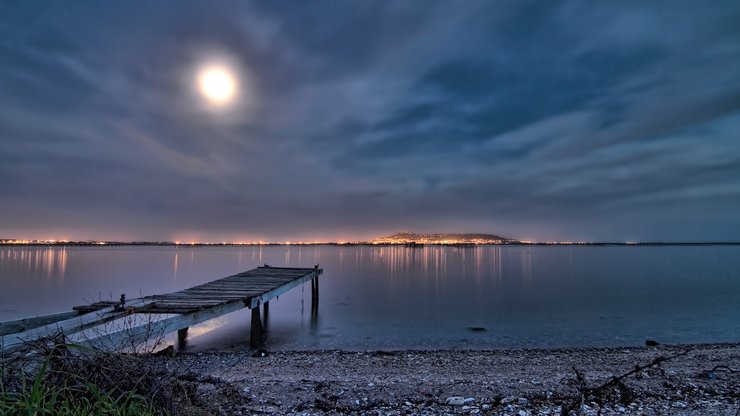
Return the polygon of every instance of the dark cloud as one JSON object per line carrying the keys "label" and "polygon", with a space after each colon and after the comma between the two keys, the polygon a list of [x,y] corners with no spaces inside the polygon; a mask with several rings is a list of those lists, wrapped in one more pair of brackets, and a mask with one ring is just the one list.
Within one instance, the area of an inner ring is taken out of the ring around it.
{"label": "dark cloud", "polygon": [[[599,4],[575,1],[305,3],[269,2],[44,3],[7,1],[0,6],[0,235],[34,237],[170,239],[180,238],[233,239],[362,238],[403,229],[438,231],[485,231],[517,237],[548,239],[664,239],[683,240],[738,239],[740,199],[740,77],[735,69],[740,67],[740,9],[735,2],[721,1],[706,5],[685,1]],[[193,88],[196,66],[213,58],[226,59],[243,77],[241,101],[230,110],[217,114],[205,109]]]}

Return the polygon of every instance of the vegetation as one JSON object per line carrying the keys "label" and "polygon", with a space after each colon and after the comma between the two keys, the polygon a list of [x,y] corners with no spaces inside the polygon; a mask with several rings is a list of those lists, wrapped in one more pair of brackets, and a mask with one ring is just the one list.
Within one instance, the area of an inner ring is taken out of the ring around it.
{"label": "vegetation", "polygon": [[141,396],[132,392],[128,394],[115,397],[110,393],[101,391],[92,384],[87,383],[85,389],[81,390],[74,389],[67,386],[51,386],[43,381],[43,374],[39,372],[39,375],[31,386],[26,386],[19,392],[12,392],[0,391],[0,415],[58,415],[62,416],[85,415],[114,415],[118,416],[135,415],[155,415],[160,413]]}
{"label": "vegetation", "polygon": [[41,354],[37,351],[2,360],[0,384],[0,415],[111,415],[115,416],[138,415],[161,415],[166,413],[160,390],[155,383],[156,378],[146,373],[138,363],[138,358],[112,354],[70,354],[66,344],[59,344]]}

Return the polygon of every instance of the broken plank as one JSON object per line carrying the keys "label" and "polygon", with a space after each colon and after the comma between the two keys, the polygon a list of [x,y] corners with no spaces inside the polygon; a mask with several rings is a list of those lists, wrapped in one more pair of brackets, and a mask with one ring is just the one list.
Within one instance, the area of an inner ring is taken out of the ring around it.
{"label": "broken plank", "polygon": [[253,308],[263,303],[288,291],[289,290],[302,284],[321,274],[322,269],[311,269],[311,272],[299,278],[282,285],[259,296],[252,298],[250,302],[250,308]]}
{"label": "broken plank", "polygon": [[111,350],[117,350],[124,346],[131,345],[143,342],[154,336],[161,336],[167,333],[198,324],[225,314],[239,310],[245,307],[244,303],[240,301],[236,301],[215,307],[184,314],[147,323],[147,324],[110,334],[102,334],[98,337],[82,339],[82,343],[95,348],[101,348]]}
{"label": "broken plank", "polygon": [[81,315],[81,312],[75,310],[66,312],[62,312],[34,317],[10,321],[0,322],[0,336],[2,336],[25,331],[75,317]]}
{"label": "broken plank", "polygon": [[[34,341],[58,333],[68,336],[76,332],[114,320],[130,313],[130,310],[116,311],[114,307],[109,307],[97,311],[53,323],[18,333],[3,336],[0,340],[0,351],[8,353],[20,349],[25,342]],[[150,303],[141,299],[134,299],[126,304],[126,308],[134,308],[144,306]]]}

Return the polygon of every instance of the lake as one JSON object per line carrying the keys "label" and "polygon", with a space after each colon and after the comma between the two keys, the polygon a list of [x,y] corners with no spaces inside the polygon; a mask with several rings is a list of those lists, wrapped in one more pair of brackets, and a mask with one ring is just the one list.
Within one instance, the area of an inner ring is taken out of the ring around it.
{"label": "lake", "polygon": [[[162,247],[0,247],[0,321],[65,310],[88,301],[116,299],[124,292],[128,298],[179,290],[262,265],[311,267],[319,263],[323,270],[318,318],[310,319],[310,285],[296,288],[270,303],[267,349],[317,349],[496,348],[642,345],[647,338],[666,343],[740,342],[740,246],[474,246],[470,247],[332,246]],[[248,348],[250,314],[246,309],[189,329],[188,350]]]}

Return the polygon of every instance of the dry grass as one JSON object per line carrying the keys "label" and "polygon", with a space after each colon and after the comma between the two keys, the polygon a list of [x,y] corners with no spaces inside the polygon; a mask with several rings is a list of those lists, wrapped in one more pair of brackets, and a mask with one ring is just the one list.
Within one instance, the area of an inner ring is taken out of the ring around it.
{"label": "dry grass", "polygon": [[0,415],[94,415],[98,414],[115,415],[136,415],[195,414],[199,412],[188,403],[188,393],[185,386],[165,375],[152,373],[142,364],[146,357],[141,355],[109,353],[90,349],[67,343],[65,337],[58,336],[29,344],[22,351],[0,358]]}

